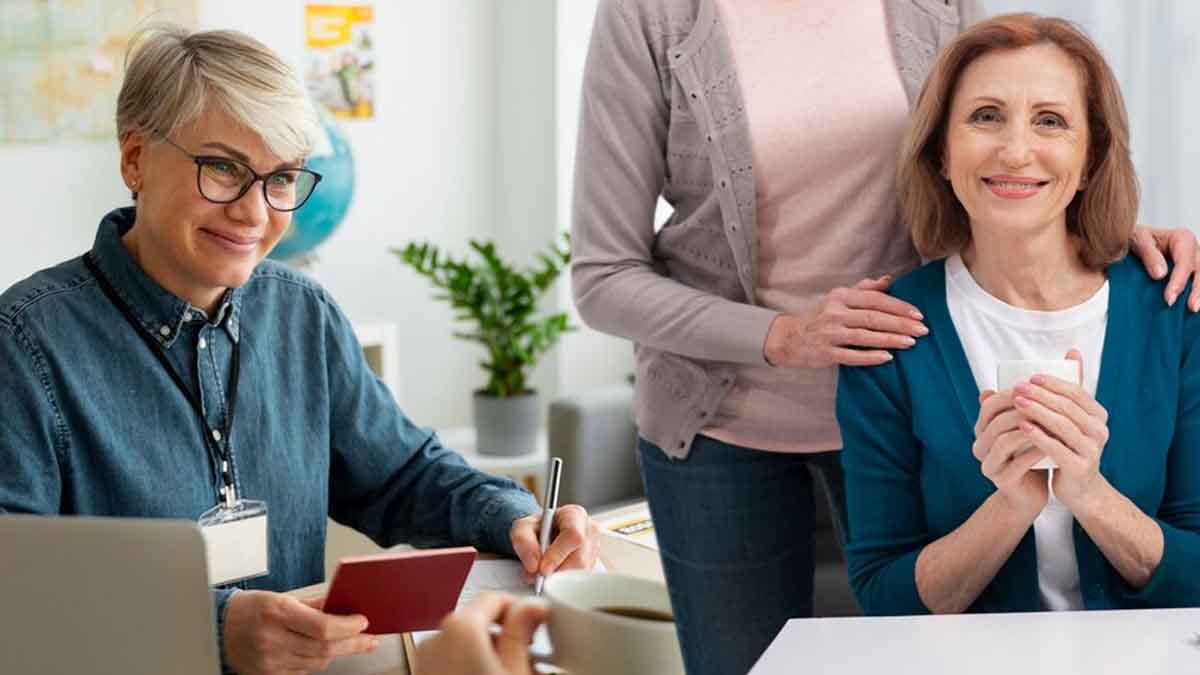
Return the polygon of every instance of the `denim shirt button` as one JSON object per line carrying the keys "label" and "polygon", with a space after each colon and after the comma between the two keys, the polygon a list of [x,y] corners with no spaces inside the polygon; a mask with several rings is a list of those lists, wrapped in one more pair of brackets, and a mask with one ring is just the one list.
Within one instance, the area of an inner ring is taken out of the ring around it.
{"label": "denim shirt button", "polygon": [[207,342],[205,338],[201,337],[198,343],[198,347],[201,351],[202,350],[206,349],[207,345]]}
{"label": "denim shirt button", "polygon": [[169,337],[171,333],[171,327],[164,325],[160,327],[159,332],[163,337]]}
{"label": "denim shirt button", "polygon": [[215,441],[219,442],[222,440],[222,436],[221,431],[213,429],[212,432],[212,436]]}

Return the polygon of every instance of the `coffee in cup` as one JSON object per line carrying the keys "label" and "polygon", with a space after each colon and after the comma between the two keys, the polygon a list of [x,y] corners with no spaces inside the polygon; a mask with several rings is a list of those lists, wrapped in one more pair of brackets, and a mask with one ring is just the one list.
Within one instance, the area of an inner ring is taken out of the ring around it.
{"label": "coffee in cup", "polygon": [[616,673],[653,673],[657,675],[684,675],[684,668],[668,593],[665,584],[637,577],[581,571],[557,572],[546,579],[544,596],[551,604],[547,624],[553,653],[542,659],[575,675],[610,675]]}
{"label": "coffee in cup", "polygon": [[673,622],[675,617],[670,613],[639,607],[617,606],[610,607],[596,607],[598,611],[608,614],[643,620]]}

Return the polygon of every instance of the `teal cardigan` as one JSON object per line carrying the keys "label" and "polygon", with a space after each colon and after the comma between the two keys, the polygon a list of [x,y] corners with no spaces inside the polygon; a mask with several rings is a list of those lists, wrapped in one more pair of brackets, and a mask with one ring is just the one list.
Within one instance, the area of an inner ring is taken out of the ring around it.
{"label": "teal cardigan", "polygon": [[[864,368],[841,367],[836,409],[844,443],[843,458],[850,535],[846,553],[850,582],[865,613],[875,615],[927,614],[915,585],[915,564],[921,549],[964,523],[995,489],[972,454],[979,391],[946,304],[944,261],[935,261],[894,282],[890,293],[922,310],[931,333],[887,364]],[[1137,592],[1125,582],[1075,521],[1073,528],[1083,600],[1088,609],[1200,606],[1200,335],[1200,316],[1186,312],[1184,301],[1167,308],[1161,283],[1149,279],[1138,262],[1127,257],[1106,269],[1110,285],[1108,319],[1096,397],[1109,414],[1110,437],[1101,457],[1100,471],[1112,485],[1160,524],[1166,541],[1162,561],[1146,586]],[[968,612],[1032,611],[1041,610],[1032,527]]]}

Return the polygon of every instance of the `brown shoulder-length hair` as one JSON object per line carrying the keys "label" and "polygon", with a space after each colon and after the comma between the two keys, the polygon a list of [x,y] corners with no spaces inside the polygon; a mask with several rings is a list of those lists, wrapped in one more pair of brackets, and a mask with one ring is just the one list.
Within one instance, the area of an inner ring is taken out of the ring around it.
{"label": "brown shoulder-length hair", "polygon": [[949,110],[962,72],[976,59],[992,50],[1013,49],[1042,44],[1055,44],[1077,62],[1083,81],[1088,116],[1089,140],[1083,186],[1066,208],[1067,229],[1079,238],[1081,261],[1091,269],[1100,269],[1125,255],[1136,220],[1139,200],[1137,179],[1130,156],[1128,119],[1117,80],[1096,46],[1078,27],[1064,20],[1025,13],[998,16],[972,26],[945,48],[936,61],[918,99],[902,146],[898,174],[898,189],[902,212],[917,250],[930,260],[962,251],[971,240],[968,216],[941,171]]}

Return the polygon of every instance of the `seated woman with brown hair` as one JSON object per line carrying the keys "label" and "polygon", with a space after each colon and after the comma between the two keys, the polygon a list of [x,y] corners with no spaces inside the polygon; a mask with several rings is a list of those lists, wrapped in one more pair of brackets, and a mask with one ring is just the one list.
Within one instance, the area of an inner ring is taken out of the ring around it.
{"label": "seated woman with brown hair", "polygon": [[[902,154],[899,179],[903,209],[919,251],[932,262],[894,283],[892,293],[923,311],[931,336],[881,366],[841,369],[836,407],[843,437],[850,540],[847,553],[851,584],[867,614],[1134,608],[1200,604],[1200,357],[1200,318],[1161,302],[1162,288],[1125,254],[1138,209],[1138,187],[1130,158],[1128,121],[1117,83],[1096,46],[1071,23],[1022,13],[974,25],[942,52],[918,101]],[[999,360],[1064,359],[1080,361],[1081,384],[1043,374],[996,392]],[[1033,467],[1047,457],[1058,465],[1050,472]]]}

